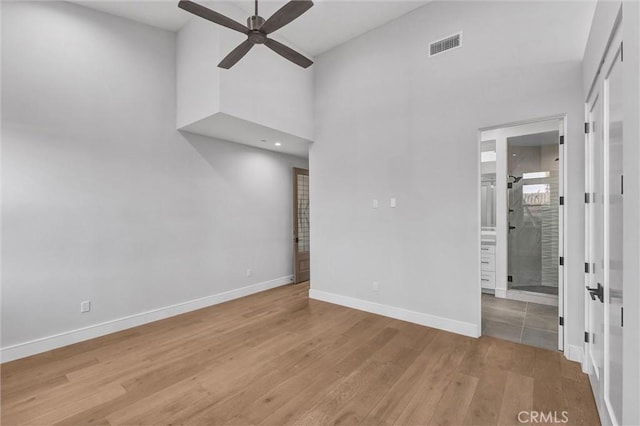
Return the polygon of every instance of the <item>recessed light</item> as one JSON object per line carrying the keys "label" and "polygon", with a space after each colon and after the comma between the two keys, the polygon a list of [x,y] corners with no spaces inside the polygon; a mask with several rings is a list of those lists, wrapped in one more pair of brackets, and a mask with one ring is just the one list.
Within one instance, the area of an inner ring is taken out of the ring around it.
{"label": "recessed light", "polygon": [[276,142],[273,144],[277,147],[281,146],[281,143],[280,142]]}

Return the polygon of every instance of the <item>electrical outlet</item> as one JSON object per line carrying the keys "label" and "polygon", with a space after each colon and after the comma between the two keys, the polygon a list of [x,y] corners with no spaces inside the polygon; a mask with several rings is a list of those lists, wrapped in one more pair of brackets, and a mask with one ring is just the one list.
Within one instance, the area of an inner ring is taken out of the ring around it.
{"label": "electrical outlet", "polygon": [[390,206],[391,208],[395,208],[397,205],[397,203],[396,198],[390,198]]}
{"label": "electrical outlet", "polygon": [[246,277],[251,277],[253,273],[252,274],[252,269],[248,268],[247,267],[246,273]]}
{"label": "electrical outlet", "polygon": [[379,293],[379,282],[375,281],[372,284],[372,290],[377,293],[378,291]]}
{"label": "electrical outlet", "polygon": [[81,301],[80,311],[81,313],[85,313],[90,312],[91,308],[91,302],[89,301],[83,301],[82,303]]}
{"label": "electrical outlet", "polygon": [[373,199],[372,202],[372,208],[374,209],[378,209],[379,205],[379,204],[377,199]]}

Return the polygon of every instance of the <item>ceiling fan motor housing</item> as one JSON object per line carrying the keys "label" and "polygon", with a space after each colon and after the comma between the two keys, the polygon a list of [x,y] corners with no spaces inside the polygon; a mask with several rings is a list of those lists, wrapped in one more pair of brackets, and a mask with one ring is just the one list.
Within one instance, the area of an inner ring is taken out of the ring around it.
{"label": "ceiling fan motor housing", "polygon": [[247,26],[250,31],[248,35],[249,40],[255,44],[263,44],[266,42],[267,38],[266,34],[260,31],[260,27],[261,28],[265,21],[262,17],[255,15],[247,18]]}
{"label": "ceiling fan motor housing", "polygon": [[258,30],[261,28],[265,21],[265,19],[260,16],[255,15],[248,18],[247,19],[247,26],[250,30],[255,31],[253,30]]}

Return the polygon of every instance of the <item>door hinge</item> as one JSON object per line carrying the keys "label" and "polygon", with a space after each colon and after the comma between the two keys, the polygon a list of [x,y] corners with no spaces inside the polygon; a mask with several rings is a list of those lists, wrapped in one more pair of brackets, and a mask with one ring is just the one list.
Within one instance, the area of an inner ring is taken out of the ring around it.
{"label": "door hinge", "polygon": [[623,307],[619,308],[621,309],[621,327],[625,326],[624,325],[624,312]]}
{"label": "door hinge", "polygon": [[564,319],[561,315],[559,318],[559,324],[560,326],[564,326]]}
{"label": "door hinge", "polygon": [[624,175],[621,175],[620,184],[621,188],[620,186],[621,195],[623,195],[624,187],[624,179],[623,181]]}
{"label": "door hinge", "polygon": [[584,271],[585,273],[589,273],[589,263],[587,262],[585,262],[584,267]]}
{"label": "door hinge", "polygon": [[564,136],[562,136],[564,135],[560,136],[559,140],[559,144],[562,145],[564,144]]}
{"label": "door hinge", "polygon": [[564,196],[560,196],[559,199],[559,205],[564,205]]}
{"label": "door hinge", "polygon": [[513,277],[512,275],[508,275],[507,279],[509,283],[510,282],[513,282]]}
{"label": "door hinge", "polygon": [[584,333],[584,341],[585,343],[589,343],[589,334],[586,330]]}
{"label": "door hinge", "polygon": [[565,257],[561,256],[559,258],[559,264],[560,266],[564,266],[564,258]]}
{"label": "door hinge", "polygon": [[585,192],[584,196],[584,200],[585,204],[589,204],[590,202],[590,194],[586,192]]}
{"label": "door hinge", "polygon": [[585,122],[584,125],[584,133],[587,134],[589,133],[590,129],[589,123],[587,122]]}
{"label": "door hinge", "polygon": [[623,62],[624,56],[624,47],[623,42],[621,42],[620,47],[620,54],[621,62]]}

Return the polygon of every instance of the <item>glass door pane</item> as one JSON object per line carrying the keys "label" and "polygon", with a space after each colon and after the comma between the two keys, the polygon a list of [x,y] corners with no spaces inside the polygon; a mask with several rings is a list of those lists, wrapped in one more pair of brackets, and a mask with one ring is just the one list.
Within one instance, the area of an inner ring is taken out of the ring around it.
{"label": "glass door pane", "polygon": [[608,359],[605,396],[608,400],[612,416],[620,423],[622,416],[622,388],[623,376],[622,363],[623,343],[622,320],[623,292],[623,139],[623,101],[624,97],[622,68],[619,56],[615,61],[605,82],[605,86],[607,90],[607,142],[606,147],[608,155],[608,193],[605,207],[608,208],[608,219],[606,225],[608,229],[608,277],[604,277],[608,288]]}
{"label": "glass door pane", "polygon": [[510,278],[509,289],[535,292],[554,295],[558,294],[559,190],[559,131],[552,131],[507,138],[508,178],[508,274]]}
{"label": "glass door pane", "polygon": [[298,232],[298,238],[297,243],[298,252],[302,253],[309,252],[310,241],[309,234],[309,176],[300,174],[297,177],[297,210]]}

